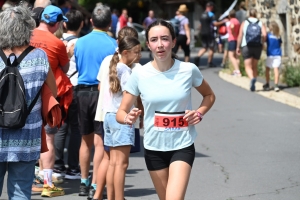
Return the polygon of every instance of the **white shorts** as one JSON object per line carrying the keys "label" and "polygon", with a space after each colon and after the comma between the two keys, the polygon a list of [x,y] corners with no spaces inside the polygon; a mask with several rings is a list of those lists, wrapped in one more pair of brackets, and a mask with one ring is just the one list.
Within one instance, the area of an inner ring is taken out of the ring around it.
{"label": "white shorts", "polygon": [[268,56],[266,60],[266,67],[272,68],[276,68],[280,67],[281,63],[281,56]]}

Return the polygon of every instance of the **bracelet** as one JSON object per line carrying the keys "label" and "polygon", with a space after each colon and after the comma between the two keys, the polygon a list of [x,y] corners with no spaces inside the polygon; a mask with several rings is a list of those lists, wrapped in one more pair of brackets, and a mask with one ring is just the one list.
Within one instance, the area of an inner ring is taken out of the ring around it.
{"label": "bracelet", "polygon": [[127,120],[128,114],[126,114],[124,118],[124,124],[128,125]]}
{"label": "bracelet", "polygon": [[196,112],[198,116],[200,121],[202,121],[203,117],[203,115],[198,111],[196,111]]}

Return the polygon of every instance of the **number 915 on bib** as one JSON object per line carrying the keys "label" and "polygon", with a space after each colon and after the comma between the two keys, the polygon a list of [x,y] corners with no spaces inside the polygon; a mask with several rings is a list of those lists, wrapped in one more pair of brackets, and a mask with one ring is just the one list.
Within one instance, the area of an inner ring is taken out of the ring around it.
{"label": "number 915 on bib", "polygon": [[163,112],[155,111],[154,122],[154,126],[157,131],[184,131],[188,130],[188,122],[185,120],[183,118],[185,114],[185,112]]}

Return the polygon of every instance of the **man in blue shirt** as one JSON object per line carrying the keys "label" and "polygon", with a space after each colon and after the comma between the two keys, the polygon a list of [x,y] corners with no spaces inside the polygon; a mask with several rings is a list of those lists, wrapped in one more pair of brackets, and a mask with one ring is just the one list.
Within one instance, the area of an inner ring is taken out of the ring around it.
{"label": "man in blue shirt", "polygon": [[[77,40],[75,47],[74,52],[78,74],[78,82],[77,91],[79,127],[82,138],[79,156],[79,159],[81,171],[81,180],[79,196],[87,196],[91,199],[93,198],[96,187],[96,174],[101,161],[104,149],[103,146],[103,124],[94,120],[96,111],[99,93],[97,76],[101,63],[106,56],[114,54],[117,46],[116,40],[108,36],[107,32],[111,24],[111,12],[109,7],[103,5],[99,5],[94,10],[92,14],[91,22],[94,28],[92,32],[85,36]],[[94,175],[90,186],[89,174],[90,162],[90,154],[93,146],[95,146],[95,150],[93,162],[93,169]]]}
{"label": "man in blue shirt", "polygon": [[214,8],[214,3],[209,1],[206,5],[206,9],[202,14],[200,18],[200,35],[202,43],[202,47],[203,47],[198,53],[197,57],[195,58],[194,63],[197,66],[199,66],[200,57],[208,50],[209,50],[208,57],[208,67],[214,67],[213,63],[212,62],[214,51],[215,43],[214,28],[215,26],[219,26],[227,22],[229,20],[228,19],[218,22],[216,21],[214,13],[212,12]]}
{"label": "man in blue shirt", "polygon": [[119,19],[118,18],[119,13],[117,9],[113,9],[113,12],[111,16],[112,20],[111,27],[111,31],[113,35],[114,38],[118,37],[116,35],[117,24]]}

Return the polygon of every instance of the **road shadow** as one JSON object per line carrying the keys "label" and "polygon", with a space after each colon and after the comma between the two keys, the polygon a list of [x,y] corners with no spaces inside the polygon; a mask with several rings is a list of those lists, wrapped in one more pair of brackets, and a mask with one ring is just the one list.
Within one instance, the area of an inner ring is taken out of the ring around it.
{"label": "road shadow", "polygon": [[125,189],[124,195],[125,193],[125,198],[128,197],[139,197],[151,195],[156,194],[156,192],[154,188],[141,188],[137,189]]}

